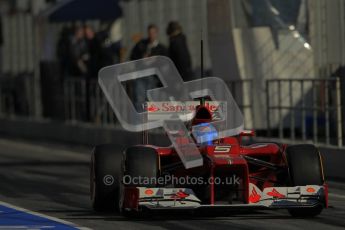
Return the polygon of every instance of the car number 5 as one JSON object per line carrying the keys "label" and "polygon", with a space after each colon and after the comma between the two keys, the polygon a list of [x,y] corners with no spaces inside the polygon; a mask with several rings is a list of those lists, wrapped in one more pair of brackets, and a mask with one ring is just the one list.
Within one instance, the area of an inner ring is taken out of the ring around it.
{"label": "car number 5", "polygon": [[214,150],[214,153],[226,153],[230,152],[231,146],[216,146]]}

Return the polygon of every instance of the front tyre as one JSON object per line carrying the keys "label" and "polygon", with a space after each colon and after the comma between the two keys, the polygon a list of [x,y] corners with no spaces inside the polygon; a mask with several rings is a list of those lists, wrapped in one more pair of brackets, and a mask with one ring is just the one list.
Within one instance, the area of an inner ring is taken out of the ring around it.
{"label": "front tyre", "polygon": [[136,146],[127,149],[125,153],[124,170],[125,168],[124,175],[124,183],[126,181],[126,186],[145,187],[156,187],[157,184],[155,183],[158,175],[159,169],[158,161],[159,161],[158,155],[155,149],[148,147],[140,146]]}
{"label": "front tyre", "polygon": [[[321,156],[318,149],[313,145],[305,144],[300,145],[296,145],[288,146],[285,153],[289,171],[290,186],[296,186],[317,185],[322,186],[324,183],[323,167],[322,166]],[[323,207],[321,205],[316,207],[310,208],[297,208],[288,210],[291,216],[296,217],[314,217],[318,215],[322,212]]]}
{"label": "front tyre", "polygon": [[95,147],[92,153],[91,159],[90,172],[90,192],[91,196],[92,206],[95,211],[103,212],[110,211],[118,211],[119,191],[120,178],[121,170],[121,163],[123,155],[121,151],[117,145],[107,144],[103,145],[99,145]]}
{"label": "front tyre", "polygon": [[123,162],[123,172],[122,183],[120,187],[120,195],[119,208],[122,215],[129,217],[138,217],[139,213],[135,209],[136,207],[130,205],[124,201],[125,193],[125,188],[132,187],[157,187],[156,179],[159,174],[159,157],[155,149],[149,147],[141,146],[134,146],[126,149]]}

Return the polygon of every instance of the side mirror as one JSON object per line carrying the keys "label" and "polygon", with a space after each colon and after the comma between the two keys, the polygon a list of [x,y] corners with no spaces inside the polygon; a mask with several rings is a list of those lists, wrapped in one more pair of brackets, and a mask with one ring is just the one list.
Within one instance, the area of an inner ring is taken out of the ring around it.
{"label": "side mirror", "polygon": [[250,136],[250,137],[255,136],[255,131],[253,130],[244,130],[239,134],[241,137],[245,137]]}
{"label": "side mirror", "polygon": [[243,145],[243,142],[248,142],[248,140],[252,139],[250,138],[242,138],[245,137],[251,137],[255,136],[255,131],[253,130],[243,130],[239,135],[239,141],[240,145]]}

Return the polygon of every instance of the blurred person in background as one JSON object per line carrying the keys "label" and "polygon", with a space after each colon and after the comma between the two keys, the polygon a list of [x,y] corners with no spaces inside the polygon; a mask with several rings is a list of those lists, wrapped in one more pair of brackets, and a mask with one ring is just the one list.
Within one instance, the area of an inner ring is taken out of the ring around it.
{"label": "blurred person in background", "polygon": [[84,85],[80,84],[75,89],[75,94],[79,97],[84,97],[80,104],[76,105],[78,107],[77,112],[79,110],[78,119],[85,121],[90,121],[90,106],[89,99],[90,95],[89,90],[89,67],[88,65],[90,58],[88,43],[86,37],[85,31],[85,27],[80,25],[75,28],[74,34],[72,38],[71,45],[71,56],[72,74],[70,77],[74,78],[77,77],[83,79]]}
{"label": "blurred person in background", "polygon": [[181,25],[177,22],[176,21],[172,21],[168,24],[166,32],[169,37],[170,44],[169,45],[169,55],[172,60],[176,66],[184,81],[187,81],[192,80],[193,74],[192,70],[192,66],[190,54],[187,44],[186,37],[183,33]]}
{"label": "blurred person in background", "polygon": [[167,54],[167,50],[165,46],[160,43],[158,37],[159,33],[158,28],[155,24],[150,24],[147,28],[148,37],[139,41],[134,47],[132,51],[130,56],[130,60],[135,60],[147,57],[155,56],[160,55],[166,56]]}
{"label": "blurred person in background", "polygon": [[73,71],[72,70],[72,65],[73,59],[71,51],[71,46],[72,46],[71,42],[73,35],[73,28],[68,27],[64,27],[61,31],[59,39],[57,45],[57,56],[59,63],[60,71],[62,79],[65,79],[71,75]]}
{"label": "blurred person in background", "polygon": [[100,49],[99,51],[98,70],[106,66],[107,66],[119,63],[119,55],[120,51],[119,50],[121,46],[120,42],[114,42],[111,38],[111,32],[110,32],[112,25],[111,23],[105,22],[106,23],[102,23],[101,28],[96,34],[96,39],[98,43]]}
{"label": "blurred person in background", "polygon": [[87,60],[85,60],[88,72],[88,76],[87,77],[91,79],[96,79],[98,74],[99,69],[102,67],[101,61],[102,57],[102,47],[101,43],[98,38],[97,40],[96,34],[92,28],[90,26],[86,25],[84,29],[86,44],[87,44],[88,56],[89,56]]}
{"label": "blurred person in background", "polygon": [[123,25],[122,20],[121,18],[116,20],[109,25],[108,40],[108,46],[111,52],[114,64],[120,63],[120,62],[125,60],[123,60],[124,48],[122,47],[122,43],[121,43],[123,35]]}
{"label": "blurred person in background", "polygon": [[[139,41],[133,48],[130,56],[130,60],[135,60],[158,55],[166,56],[168,53],[166,47],[159,42],[158,34],[159,35],[158,27],[154,24],[150,24],[147,28],[148,37]],[[136,79],[132,89],[129,89],[130,91],[132,90],[132,98],[137,111],[142,112],[145,105],[143,104],[147,101],[146,94],[146,90],[157,88],[159,85],[159,80],[152,76],[149,78],[144,78]]]}
{"label": "blurred person in background", "polygon": [[[96,102],[91,98],[95,98],[96,90],[96,84],[97,86],[96,80],[98,76],[98,71],[102,68],[104,63],[102,63],[104,54],[102,45],[102,41],[97,37],[95,32],[93,28],[89,25],[85,25],[84,28],[85,41],[86,41],[88,56],[84,63],[86,64],[87,70],[85,77],[86,79],[86,115],[87,113],[86,119],[89,121],[96,119],[95,115],[97,111],[92,111],[93,105]],[[108,63],[111,64],[113,63]]]}
{"label": "blurred person in background", "polygon": [[2,22],[1,13],[0,16],[0,77],[2,73],[2,48],[4,41],[2,27]]}
{"label": "blurred person in background", "polygon": [[87,61],[88,63],[90,57],[89,52],[87,41],[85,37],[85,32],[83,27],[82,26],[78,26],[75,30],[74,36],[72,39],[71,47],[73,71],[73,76],[80,76],[85,77],[88,75],[88,71]]}

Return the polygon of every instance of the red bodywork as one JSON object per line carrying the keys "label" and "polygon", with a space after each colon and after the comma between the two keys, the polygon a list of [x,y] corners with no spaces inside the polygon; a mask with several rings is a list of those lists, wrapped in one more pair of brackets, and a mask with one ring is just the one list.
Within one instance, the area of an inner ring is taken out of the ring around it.
{"label": "red bodywork", "polygon": [[[217,143],[213,145],[202,146],[199,148],[201,153],[205,158],[210,160],[203,165],[204,166],[186,170],[183,166],[174,170],[174,175],[184,177],[188,175],[193,176],[209,174],[211,178],[215,176],[215,172],[217,169],[219,174],[232,176],[234,173],[242,179],[242,187],[244,202],[249,204],[249,183],[252,183],[262,190],[267,187],[272,187],[276,184],[272,182],[277,180],[276,173],[272,170],[265,167],[251,168],[243,157],[244,156],[254,157],[258,159],[262,158],[272,163],[285,168],[285,161],[282,152],[284,151],[285,145],[278,146],[277,144],[269,143],[256,144],[245,146],[241,145],[242,135],[235,137],[228,137],[223,139],[217,140]],[[163,147],[149,146],[155,148],[160,158],[160,168],[164,168],[164,164],[171,164],[179,162],[181,161],[175,150],[170,147]],[[215,186],[211,182],[210,187],[210,204],[215,204]],[[229,147],[229,152],[223,153],[218,153],[215,150],[218,146],[225,147]],[[267,182],[263,182],[254,178],[265,178]]]}
{"label": "red bodywork", "polygon": [[[149,145],[144,146],[155,149],[158,155],[158,161],[160,175],[168,174],[173,175],[178,178],[185,177],[202,177],[210,183],[203,185],[184,185],[180,187],[189,188],[193,190],[204,205],[243,204],[256,204],[261,200],[263,195],[268,196],[274,199],[280,199],[285,197],[275,188],[282,187],[289,187],[289,175],[285,151],[287,145],[274,143],[258,143],[247,145],[243,145],[243,138],[254,136],[254,131],[244,131],[237,136],[218,139],[211,144],[204,145],[202,144],[198,145],[199,150],[203,158],[203,166],[186,169],[182,163],[179,156],[173,147],[160,147]],[[139,190],[128,191],[134,188],[126,187],[126,193],[132,193],[132,197],[125,197],[125,208],[138,209],[138,204]],[[233,177],[233,175],[239,177],[240,184],[232,185],[216,184],[215,179],[220,178]],[[206,123],[211,121],[211,117],[203,112],[203,117],[198,117],[198,110],[192,122],[193,125],[201,123]],[[327,194],[325,195],[325,203],[327,207]],[[327,185],[325,186],[325,192],[327,193]],[[229,191],[232,192],[229,199]],[[265,189],[265,194],[262,193]],[[174,185],[172,187],[179,187]]]}

